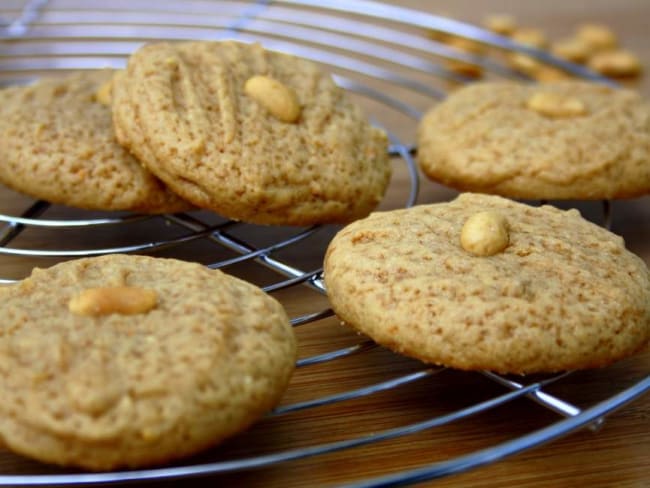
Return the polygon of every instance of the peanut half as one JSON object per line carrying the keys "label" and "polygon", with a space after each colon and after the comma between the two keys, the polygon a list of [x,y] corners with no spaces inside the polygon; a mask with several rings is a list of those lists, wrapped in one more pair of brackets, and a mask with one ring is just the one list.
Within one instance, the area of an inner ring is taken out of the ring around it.
{"label": "peanut half", "polygon": [[577,38],[567,38],[553,43],[551,51],[554,55],[572,62],[579,63],[584,63],[592,53],[592,49],[584,40]]}
{"label": "peanut half", "polygon": [[123,287],[103,287],[86,289],[71,298],[68,304],[69,311],[76,315],[91,316],[99,316],[117,313],[118,314],[128,315],[145,313],[154,308],[157,303],[157,295],[155,290],[136,287],[121,286]]}
{"label": "peanut half", "polygon": [[609,50],[617,47],[618,43],[618,39],[612,30],[608,27],[604,25],[591,23],[587,23],[580,26],[577,31],[577,37],[583,41],[595,51]]}
{"label": "peanut half", "polygon": [[484,18],[483,24],[488,30],[501,35],[508,36],[514,33],[517,28],[516,20],[514,16],[507,14],[492,14]]}
{"label": "peanut half", "polygon": [[544,66],[542,62],[532,57],[522,53],[516,52],[508,53],[508,61],[511,67],[522,73],[532,77],[536,76],[537,74]]}
{"label": "peanut half", "polygon": [[597,53],[590,58],[588,64],[590,68],[606,76],[623,78],[636,76],[640,74],[642,70],[642,66],[638,57],[629,51],[621,50],[614,50]]}
{"label": "peanut half", "polygon": [[505,218],[502,214],[492,211],[483,211],[475,214],[469,217],[464,224],[461,231],[460,239],[461,247],[472,254],[479,256],[490,256],[502,251],[509,245],[509,238],[508,225]]}
{"label": "peanut half", "polygon": [[[459,74],[471,77],[480,77],[483,73],[483,69],[480,65],[459,60],[450,59],[446,63],[447,68],[452,71]],[[486,48],[484,45],[469,39],[456,37],[454,38],[450,38],[447,44],[460,51],[478,56],[485,54]]]}
{"label": "peanut half", "polygon": [[582,101],[576,98],[551,92],[537,92],[527,100],[526,107],[542,115],[550,117],[572,117],[584,115],[588,112]]}
{"label": "peanut half", "polygon": [[511,38],[515,41],[528,46],[540,49],[546,48],[548,44],[548,40],[546,35],[541,29],[531,28],[521,28],[514,31]]}
{"label": "peanut half", "polygon": [[291,88],[272,78],[260,75],[256,75],[248,79],[244,86],[244,92],[250,97],[265,108],[276,118],[284,122],[293,123],[299,119],[301,112],[301,108],[295,91]]}

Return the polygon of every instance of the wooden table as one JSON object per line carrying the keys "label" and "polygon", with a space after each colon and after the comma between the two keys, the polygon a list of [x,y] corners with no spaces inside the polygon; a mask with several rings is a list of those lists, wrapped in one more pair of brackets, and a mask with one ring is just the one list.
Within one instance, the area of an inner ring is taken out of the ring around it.
{"label": "wooden table", "polygon": [[[273,465],[265,468],[184,481],[184,486],[310,486],[331,485],[384,475],[448,459],[503,442],[559,420],[560,416],[524,398],[478,416],[413,435],[330,454]],[[481,375],[444,370],[425,379],[392,390],[350,401],[267,419],[222,446],[189,462],[194,463],[230,459],[350,438],[428,419],[501,394],[507,391]],[[423,484],[427,486],[496,487],[512,486],[543,487],[551,486],[638,487],[650,485],[648,454],[650,447],[650,395],[646,395],[607,417],[599,430],[581,430],[562,439],[464,473]],[[614,2],[607,0],[576,1],[556,0],[511,2],[503,0],[457,0],[453,2],[435,1],[403,1],[394,3],[471,22],[480,22],[487,13],[514,13],[521,25],[542,28],[553,38],[567,37],[577,24],[585,20],[601,21],[617,31],[624,45],[641,57],[645,66],[650,67],[647,27],[650,5],[646,0],[629,0]],[[366,385],[423,369],[422,364],[377,348],[347,358],[298,370],[282,404],[289,404]],[[574,373],[546,390],[580,407],[592,405],[625,388],[649,373],[649,351],[602,370]],[[614,231],[625,236],[628,247],[650,263],[650,207],[648,198],[614,204]],[[330,318],[298,327],[301,357],[355,344],[363,340]],[[77,232],[53,237],[39,232],[25,238],[21,245],[91,245],[125,239],[123,230],[106,230],[97,237]],[[325,298],[303,288],[277,294],[293,316],[327,306]],[[0,450],[0,473],[60,473]],[[290,259],[303,270],[319,267],[322,250],[332,232],[326,232],[318,241],[303,248]],[[3,277],[21,278],[35,264],[34,260],[0,256]],[[157,253],[206,262],[214,261],[213,248],[201,245]],[[404,169],[400,166],[384,208],[401,206],[409,182]],[[16,214],[24,209],[30,200],[0,189],[0,212]],[[454,193],[423,180],[419,203],[447,200]],[[397,120],[391,129],[407,143],[413,140],[414,122],[404,125]],[[271,279],[254,268],[242,268],[237,271],[258,283]],[[48,219],[81,214],[54,208],[47,215]],[[649,76],[633,84],[650,96]],[[370,105],[367,110],[384,121],[383,108]],[[130,230],[129,237],[158,230]],[[38,265],[51,264],[57,260],[37,261]]]}

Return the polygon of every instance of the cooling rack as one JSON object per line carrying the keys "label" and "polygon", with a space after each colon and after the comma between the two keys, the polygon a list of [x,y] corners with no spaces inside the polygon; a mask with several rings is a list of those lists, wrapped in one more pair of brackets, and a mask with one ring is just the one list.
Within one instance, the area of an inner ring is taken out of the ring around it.
{"label": "cooling rack", "polygon": [[[368,450],[396,439],[408,439],[394,455],[404,457],[404,469],[380,471],[363,480],[340,479],[354,487],[404,485],[457,473],[498,460],[585,427],[597,430],[607,414],[650,390],[648,368],[637,371],[633,379],[618,386],[614,373],[601,377],[611,383],[607,397],[581,401],[561,387],[571,373],[551,376],[514,378],[489,373],[462,373],[427,366],[395,355],[340,327],[325,299],[320,265],[325,248],[337,227],[271,228],[228,221],[207,212],[154,216],[80,211],[31,200],[7,190],[0,190],[0,241],[1,283],[11,283],[26,276],[34,266],[48,266],[64,259],[117,252],[153,254],[197,261],[252,281],[281,300],[291,315],[302,351],[296,374],[283,403],[247,433],[203,455],[163,468],[105,473],[69,472],[11,458],[12,470],[0,470],[0,485],[19,485],[120,483],[208,476],[227,484],[231,472],[244,477],[258,469],[279,466],[290,472],[295,461],[308,458],[327,464],[330,452],[347,451],[351,459],[363,459]],[[4,0],[0,9],[0,84],[9,85],[71,70],[124,67],[128,55],[144,42],[166,39],[235,39],[302,56],[323,64],[366,110],[375,124],[388,131],[395,177],[382,208],[394,208],[449,197],[450,192],[429,183],[423,196],[415,163],[414,130],[422,111],[471,78],[450,69],[450,60],[480,66],[486,77],[528,80],[506,64],[501,52],[516,50],[578,77],[609,83],[593,73],[464,23],[403,8],[368,1],[215,1],[127,0]],[[471,432],[502,414],[504,407],[540,410],[533,425],[519,425],[511,418],[512,431],[463,452],[447,446],[454,438],[439,438],[441,448],[422,466],[408,464],[409,438],[417,446],[425,435]],[[430,31],[466,37],[490,46],[489,56],[468,54],[435,40]],[[346,423],[330,421],[340,415]],[[305,430],[318,435],[299,436]]]}

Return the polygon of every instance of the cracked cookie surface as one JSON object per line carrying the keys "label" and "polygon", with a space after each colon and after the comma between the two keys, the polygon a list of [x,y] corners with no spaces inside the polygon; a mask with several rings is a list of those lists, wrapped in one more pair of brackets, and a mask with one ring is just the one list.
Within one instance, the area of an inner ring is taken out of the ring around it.
{"label": "cracked cookie surface", "polygon": [[[146,166],[180,195],[197,206],[210,209],[229,218],[263,224],[307,225],[316,223],[347,222],[368,214],[383,197],[391,172],[385,133],[369,125],[360,110],[335,83],[312,62],[284,54],[268,51],[259,45],[225,42],[162,43],[146,45],[131,56],[126,74],[115,81],[113,97],[114,122],[118,140],[140,158]],[[259,89],[269,90],[269,96],[285,95],[286,100],[265,100]],[[264,85],[247,83],[251,80],[265,80]]]}

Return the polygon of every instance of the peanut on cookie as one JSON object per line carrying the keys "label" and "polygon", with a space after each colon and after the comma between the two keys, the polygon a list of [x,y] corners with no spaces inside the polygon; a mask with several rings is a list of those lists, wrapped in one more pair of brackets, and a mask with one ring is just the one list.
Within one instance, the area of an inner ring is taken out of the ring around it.
{"label": "peanut on cookie", "polygon": [[504,82],[476,83],[459,90],[434,107],[422,118],[418,130],[418,162],[424,173],[433,180],[460,190],[490,193],[513,198],[536,199],[611,199],[636,197],[650,192],[650,170],[647,162],[650,157],[650,133],[647,122],[650,112],[650,104],[635,92],[583,81],[560,81],[540,84],[520,84]]}
{"label": "peanut on cookie", "polygon": [[384,132],[370,125],[361,111],[331,77],[310,61],[266,50],[259,45],[227,42],[156,43],[145,46],[131,56],[126,73],[114,82],[112,97],[113,115],[117,138],[174,191],[198,207],[209,209],[229,218],[262,224],[307,225],[318,223],[347,222],[366,215],[378,205],[389,183],[391,168],[387,153],[388,140]]}
{"label": "peanut on cookie", "polygon": [[249,426],[279,401],[294,368],[297,344],[283,306],[255,286],[199,264],[142,256],[113,255],[65,262],[46,269],[35,269],[30,277],[17,284],[0,289],[3,320],[0,326],[0,437],[9,449],[45,462],[97,470],[146,466],[184,457],[211,446]]}
{"label": "peanut on cookie", "polygon": [[495,196],[464,193],[453,201],[386,212],[377,212],[342,229],[329,244],[324,265],[325,284],[333,308],[342,321],[392,350],[431,363],[466,370],[488,370],[518,374],[600,367],[641,350],[650,339],[650,280],[646,263],[626,249],[620,237],[583,219],[577,210],[563,211],[550,206],[533,207]]}

